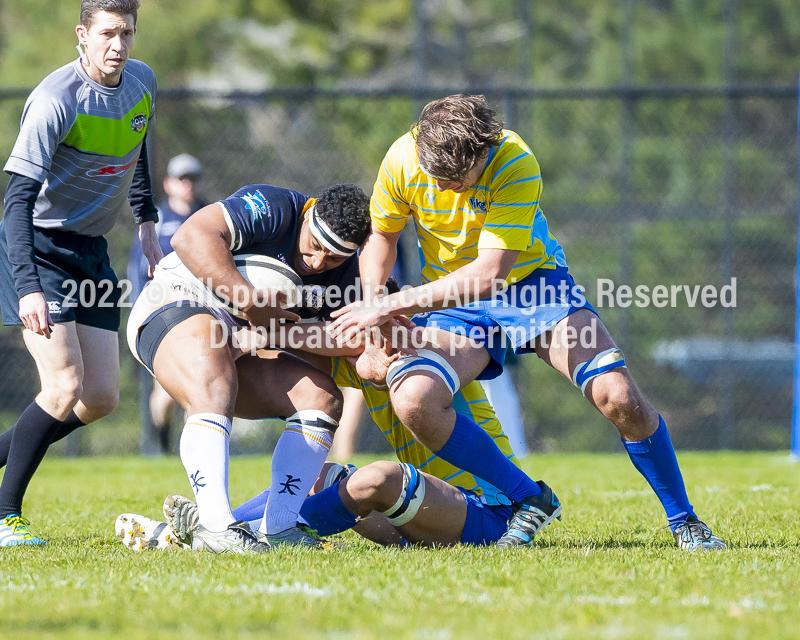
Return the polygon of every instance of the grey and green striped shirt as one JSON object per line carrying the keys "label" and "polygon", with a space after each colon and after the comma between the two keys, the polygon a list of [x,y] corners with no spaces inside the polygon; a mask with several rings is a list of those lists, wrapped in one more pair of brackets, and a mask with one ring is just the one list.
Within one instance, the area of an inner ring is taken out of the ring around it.
{"label": "grey and green striped shirt", "polygon": [[145,134],[154,112],[156,81],[152,70],[140,61],[129,58],[117,87],[105,87],[91,80],[77,60],[51,73],[31,93],[25,105],[19,135],[4,170],[25,176],[44,184],[34,207],[33,224],[39,228],[53,228],[89,236],[102,236],[111,229],[120,211],[124,210]]}

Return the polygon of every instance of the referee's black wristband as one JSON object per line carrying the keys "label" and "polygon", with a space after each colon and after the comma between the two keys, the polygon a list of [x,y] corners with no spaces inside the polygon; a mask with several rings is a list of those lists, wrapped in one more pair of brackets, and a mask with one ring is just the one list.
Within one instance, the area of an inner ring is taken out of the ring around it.
{"label": "referee's black wristband", "polygon": [[134,221],[136,225],[140,225],[146,222],[158,222],[159,219],[158,210],[159,209],[155,208],[153,210],[149,210],[139,215],[134,211]]}

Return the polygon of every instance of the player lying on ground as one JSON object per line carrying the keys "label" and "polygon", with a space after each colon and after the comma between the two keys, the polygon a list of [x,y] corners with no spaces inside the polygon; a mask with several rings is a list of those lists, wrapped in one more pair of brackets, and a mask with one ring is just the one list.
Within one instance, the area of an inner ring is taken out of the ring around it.
{"label": "player lying on ground", "polygon": [[[387,350],[368,345],[360,356],[331,358],[309,354],[301,354],[326,372],[330,372],[340,387],[356,387],[362,390],[374,420],[394,448],[401,464],[381,460],[359,469],[327,463],[300,511],[301,518],[320,535],[332,535],[351,528],[368,539],[386,545],[409,543],[425,545],[493,544],[505,533],[511,512],[508,500],[494,487],[447,463],[418,443],[394,413],[384,386],[387,370],[397,358]],[[170,525],[133,514],[122,514],[116,521],[116,532],[126,545],[135,550],[190,545],[197,526],[196,508],[193,502],[179,496],[169,496],[165,502],[165,517]],[[474,381],[455,394],[454,403],[458,411],[479,423],[504,454],[516,463],[511,447],[479,383]],[[234,517],[248,522],[255,531],[261,527],[265,506],[272,491],[268,490],[233,510]]]}
{"label": "player lying on ground", "polygon": [[[195,543],[215,552],[234,547],[254,552],[267,548],[231,512],[228,494],[228,443],[233,415],[246,418],[288,417],[285,429],[276,446],[272,463],[272,486],[283,484],[293,489],[271,495],[263,529],[270,543],[316,544],[315,540],[296,526],[298,511],[325,461],[341,411],[343,397],[331,378],[311,365],[284,351],[266,350],[254,356],[235,341],[236,332],[248,326],[265,327],[273,317],[299,321],[300,316],[280,308],[274,291],[256,291],[235,267],[234,256],[253,253],[274,257],[292,267],[305,286],[321,288],[357,276],[356,251],[369,234],[368,198],[353,185],[338,185],[324,190],[316,200],[296,192],[266,185],[250,185],[194,214],[172,238],[173,252],[159,263],[155,275],[134,304],[128,327],[128,343],[134,355],[184,408],[188,416],[180,441],[180,454],[198,504],[201,529],[195,534]],[[298,312],[307,317],[324,317],[331,311],[323,297],[310,295]],[[238,302],[244,320],[234,317],[216,295],[224,292]],[[259,393],[238,393],[248,380],[259,380]]]}
{"label": "player lying on ground", "polygon": [[45,544],[45,540],[32,535],[21,513],[25,491],[51,443],[84,425],[110,414],[118,403],[119,391],[118,331],[120,320],[120,289],[107,252],[108,244],[104,237],[130,202],[141,239],[141,249],[151,270],[162,256],[154,229],[158,214],[153,201],[148,165],[147,133],[154,110],[156,79],[150,67],[129,57],[135,38],[139,0],[82,0],[77,34],[80,57],[50,74],[35,88],[26,102],[18,137],[4,170],[11,176],[5,194],[4,218],[0,223],[0,303],[4,325],[21,326],[24,344],[36,363],[41,389],[13,426],[0,436],[0,468],[7,464],[0,488],[0,547]]}
{"label": "player lying on ground", "polygon": [[[719,549],[726,547],[697,516],[689,500],[665,422],[640,391],[626,368],[624,357],[569,273],[565,257],[539,206],[543,183],[538,162],[525,142],[513,131],[505,130],[482,96],[455,95],[427,104],[414,128],[391,145],[380,169],[371,200],[373,231],[359,258],[365,291],[374,291],[386,281],[394,263],[398,238],[408,218],[413,215],[423,256],[423,287],[353,304],[336,312],[330,332],[341,337],[388,322],[396,315],[423,314],[412,319],[419,326],[444,328],[453,336],[473,335],[483,346],[477,349],[451,338],[446,359],[460,383],[497,377],[502,369],[508,341],[517,353],[533,352],[579,387],[591,404],[614,424],[635,467],[642,473],[662,503],[677,545],[684,550]],[[398,415],[415,436],[440,457],[498,486],[515,502],[515,515],[499,546],[530,544],[538,528],[539,486],[514,472],[473,421],[453,411],[451,391],[443,380],[413,369],[427,362],[419,357],[391,381],[391,398]],[[497,283],[511,285],[507,291],[497,293]]]}

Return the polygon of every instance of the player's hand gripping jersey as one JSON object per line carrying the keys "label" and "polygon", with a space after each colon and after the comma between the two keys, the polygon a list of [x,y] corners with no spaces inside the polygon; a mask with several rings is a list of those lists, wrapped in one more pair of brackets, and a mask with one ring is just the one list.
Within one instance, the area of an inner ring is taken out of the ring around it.
{"label": "player's hand gripping jersey", "polygon": [[[401,422],[391,404],[388,390],[379,388],[359,376],[353,365],[344,358],[332,358],[332,376],[339,387],[361,388],[372,418],[395,450],[398,459],[451,484],[468,490],[479,496],[480,501],[487,505],[510,504],[509,500],[494,486],[448,463],[419,443]],[[515,464],[519,466],[510,444],[479,382],[473,381],[454,395],[453,406],[455,410],[469,417],[490,435],[502,453]]]}
{"label": "player's hand gripping jersey", "polygon": [[371,203],[371,217],[378,229],[390,233],[401,231],[409,216],[413,216],[417,224],[422,256],[422,275],[424,283],[433,281],[471,262],[477,257],[479,249],[505,249],[521,251],[509,278],[510,282],[519,281],[537,268],[567,267],[563,250],[549,230],[547,221],[539,206],[542,186],[539,164],[526,143],[513,131],[503,130],[501,143],[491,149],[485,168],[475,186],[461,194],[452,191],[438,192],[435,180],[424,173],[417,159],[416,144],[411,132],[398,139],[387,152],[374,187]]}

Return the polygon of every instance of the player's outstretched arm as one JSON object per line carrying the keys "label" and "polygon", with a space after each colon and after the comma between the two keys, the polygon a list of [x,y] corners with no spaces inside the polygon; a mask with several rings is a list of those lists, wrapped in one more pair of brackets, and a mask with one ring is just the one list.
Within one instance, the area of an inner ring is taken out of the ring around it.
{"label": "player's outstretched arm", "polygon": [[364,350],[364,334],[358,334],[350,343],[344,343],[335,339],[326,332],[327,322],[305,322],[289,325],[271,323],[269,328],[268,347],[273,348],[296,350],[326,356],[356,356]]}
{"label": "player's outstretched arm", "polygon": [[336,320],[327,328],[330,334],[345,341],[357,332],[371,326],[380,326],[396,316],[409,315],[462,305],[474,300],[486,297],[492,292],[493,287],[499,287],[508,278],[520,251],[500,249],[479,250],[476,260],[435,281],[389,295],[370,302],[364,301],[355,302],[332,313]]}

